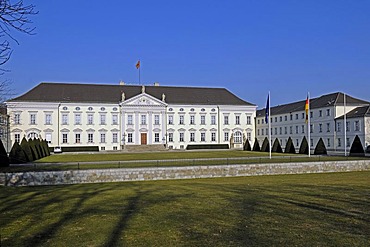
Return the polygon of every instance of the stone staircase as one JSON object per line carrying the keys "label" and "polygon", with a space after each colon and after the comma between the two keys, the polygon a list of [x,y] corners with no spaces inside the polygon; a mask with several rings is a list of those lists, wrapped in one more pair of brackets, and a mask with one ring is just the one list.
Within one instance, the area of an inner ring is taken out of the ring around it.
{"label": "stone staircase", "polygon": [[158,144],[156,145],[126,145],[124,150],[122,151],[131,152],[143,152],[160,151],[165,151],[167,150],[164,146],[163,144]]}

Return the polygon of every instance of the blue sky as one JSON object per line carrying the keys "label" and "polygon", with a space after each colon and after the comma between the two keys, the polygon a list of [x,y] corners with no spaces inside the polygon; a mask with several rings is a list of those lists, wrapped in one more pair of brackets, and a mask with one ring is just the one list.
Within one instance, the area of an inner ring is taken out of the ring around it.
{"label": "blue sky", "polygon": [[25,0],[25,4],[34,3],[40,14],[32,18],[37,34],[30,36],[14,33],[21,45],[13,44],[14,52],[11,59],[4,67],[12,71],[3,77],[10,79],[15,93],[22,94],[41,82],[72,82],[118,84],[120,80],[133,84],[138,83],[138,72],[135,67],[137,60],[141,60],[141,82],[147,84],[159,81],[161,85],[176,86],[225,87],[240,97],[261,107],[265,105],[268,91],[271,91],[271,106],[305,99],[308,91],[313,97],[328,93],[342,91],[356,97],[370,101],[369,85],[370,71],[370,0],[285,0],[277,1],[273,0],[191,1],[148,1],[144,0],[132,1],[73,1],[69,0],[57,1]]}

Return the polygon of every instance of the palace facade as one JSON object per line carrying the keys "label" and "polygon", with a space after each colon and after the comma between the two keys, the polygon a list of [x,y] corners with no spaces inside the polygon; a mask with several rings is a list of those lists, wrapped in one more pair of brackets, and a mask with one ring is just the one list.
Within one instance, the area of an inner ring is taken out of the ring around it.
{"label": "palace facade", "polygon": [[50,147],[69,147],[96,146],[100,150],[121,150],[133,145],[161,145],[169,149],[183,149],[192,144],[229,144],[230,148],[242,148],[246,138],[253,142],[255,135],[255,128],[256,106],[240,98],[223,88],[174,87],[160,86],[157,82],[152,86],[114,85],[84,84],[54,83],[41,83],[34,88],[22,95],[6,102],[10,123],[10,135],[11,143],[20,142],[23,137],[46,139]]}

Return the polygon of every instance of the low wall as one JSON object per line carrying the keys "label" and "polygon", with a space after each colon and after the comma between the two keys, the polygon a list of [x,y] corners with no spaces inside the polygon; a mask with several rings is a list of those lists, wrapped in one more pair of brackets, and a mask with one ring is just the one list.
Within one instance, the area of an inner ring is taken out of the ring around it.
{"label": "low wall", "polygon": [[360,160],[356,161],[341,161],[319,162],[297,163],[285,163],[234,165],[200,166],[172,167],[129,168],[113,169],[77,170],[63,171],[37,172],[7,173],[0,174],[0,185],[11,186],[26,186],[49,185],[75,184],[84,183],[120,182],[131,181],[159,180],[178,179],[210,178],[217,177],[248,176],[264,175],[293,174],[333,172],[342,172],[370,170],[370,160]]}

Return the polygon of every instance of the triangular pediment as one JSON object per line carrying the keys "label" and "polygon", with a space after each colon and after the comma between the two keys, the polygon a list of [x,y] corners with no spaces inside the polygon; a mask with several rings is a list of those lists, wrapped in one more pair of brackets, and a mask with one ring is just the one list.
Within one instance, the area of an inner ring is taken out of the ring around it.
{"label": "triangular pediment", "polygon": [[140,94],[128,99],[121,103],[122,106],[162,106],[164,107],[168,105],[164,102],[146,93],[142,93]]}

